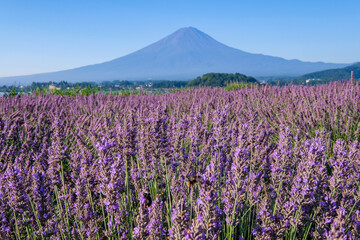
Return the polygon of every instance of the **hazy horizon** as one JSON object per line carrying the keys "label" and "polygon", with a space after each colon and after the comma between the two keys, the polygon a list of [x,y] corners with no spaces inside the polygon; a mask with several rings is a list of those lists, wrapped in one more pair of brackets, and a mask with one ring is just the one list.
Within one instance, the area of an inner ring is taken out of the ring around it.
{"label": "hazy horizon", "polygon": [[156,1],[140,1],[123,4],[115,1],[73,1],[49,2],[44,0],[35,2],[17,1],[0,1],[0,77],[25,75],[63,70],[108,61],[131,53],[142,48],[183,27],[193,26],[209,34],[217,40],[229,46],[252,53],[258,53],[290,59],[297,59],[303,61],[339,63],[348,63],[359,62],[360,50],[358,45],[359,37],[360,16],[357,12],[360,6],[358,1],[337,2],[331,1],[299,1],[295,2],[279,1],[244,1],[240,2],[230,1],[223,3],[212,1],[174,1],[170,2]]}

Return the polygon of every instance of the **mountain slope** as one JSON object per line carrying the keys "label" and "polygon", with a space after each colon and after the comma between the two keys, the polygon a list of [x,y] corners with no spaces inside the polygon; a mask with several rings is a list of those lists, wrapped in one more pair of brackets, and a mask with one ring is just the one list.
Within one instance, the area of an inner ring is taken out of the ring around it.
{"label": "mountain slope", "polygon": [[215,40],[208,35],[192,27],[180,29],[172,34],[146,47],[128,55],[106,62],[63,71],[15,77],[0,78],[0,82],[14,82],[26,84],[36,81],[58,81],[65,80],[70,82],[83,81],[128,80],[162,79],[171,80],[188,80],[208,72],[216,72],[231,73],[238,72],[249,75],[258,76],[290,75],[294,76],[316,71],[332,68],[337,68],[346,66],[346,64],[336,64],[317,62],[302,62],[298,60],[291,60],[259,54],[253,54],[229,47]]}
{"label": "mountain slope", "polygon": [[360,63],[358,63],[342,68],[332,69],[306,74],[295,79],[293,83],[300,83],[305,84],[307,80],[310,81],[323,81],[321,82],[328,81],[345,80],[349,80],[351,77],[351,71],[354,71],[354,75],[356,79],[360,77]]}

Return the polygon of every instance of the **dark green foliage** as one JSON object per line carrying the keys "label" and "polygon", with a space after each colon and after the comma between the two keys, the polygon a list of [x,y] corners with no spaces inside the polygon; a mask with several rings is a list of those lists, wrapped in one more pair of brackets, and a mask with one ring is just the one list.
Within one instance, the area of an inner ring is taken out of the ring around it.
{"label": "dark green foliage", "polygon": [[112,81],[105,81],[100,84],[104,87],[114,87],[116,86],[117,88],[124,87],[133,87],[135,84],[136,83],[125,80],[121,81],[119,80],[116,80]]}
{"label": "dark green foliage", "polygon": [[157,81],[159,82],[155,82],[152,86],[152,88],[182,88],[186,86],[188,82],[186,81]]}
{"label": "dark green foliage", "polygon": [[251,77],[238,73],[233,74],[221,73],[206,73],[208,74],[204,74],[202,77],[198,77],[190,82],[185,86],[190,87],[210,86],[213,87],[224,87],[231,83],[237,82],[252,83],[257,83],[257,81],[255,78]]}
{"label": "dark green foliage", "polygon": [[52,82],[33,82],[30,86],[26,86],[25,89],[28,91],[33,91],[39,88],[48,88],[49,85],[53,85],[57,87],[57,88],[64,89],[76,87],[79,88],[89,88],[96,87],[97,85],[96,83],[90,82],[82,82],[74,84],[66,82],[67,81],[61,81],[56,83]]}
{"label": "dark green foliage", "polygon": [[19,93],[16,89],[16,88],[11,89],[13,90],[8,91],[7,95],[8,93],[8,96],[13,97],[14,96],[21,95],[21,93]]}
{"label": "dark green foliage", "polygon": [[79,95],[88,96],[92,94],[96,94],[96,93],[100,92],[100,89],[96,87],[87,87],[83,88],[77,87],[76,88],[66,89],[63,90],[59,89],[54,90],[53,93],[58,95],[65,96],[75,96]]}

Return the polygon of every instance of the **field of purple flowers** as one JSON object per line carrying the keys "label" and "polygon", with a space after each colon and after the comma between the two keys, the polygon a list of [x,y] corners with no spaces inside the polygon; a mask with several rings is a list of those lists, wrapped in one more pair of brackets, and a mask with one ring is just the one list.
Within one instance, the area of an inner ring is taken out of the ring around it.
{"label": "field of purple flowers", "polygon": [[0,97],[0,239],[9,239],[216,239],[360,239],[360,233],[360,142],[360,84],[338,82],[314,87],[292,86],[280,87],[272,86],[254,87],[228,92],[218,88],[185,90],[162,95],[139,95],[125,96],[100,94],[87,96],[67,97],[55,95]]}

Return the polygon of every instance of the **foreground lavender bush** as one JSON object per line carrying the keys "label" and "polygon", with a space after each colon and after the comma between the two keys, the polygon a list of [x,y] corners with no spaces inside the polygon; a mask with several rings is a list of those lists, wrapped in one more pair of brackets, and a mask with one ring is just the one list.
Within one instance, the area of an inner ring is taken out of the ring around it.
{"label": "foreground lavender bush", "polygon": [[254,87],[228,92],[218,89],[203,88],[162,95],[122,96],[100,95],[65,97],[52,95],[0,98],[0,239],[242,239],[360,239],[360,192],[359,188],[360,168],[359,120],[360,116],[360,85],[339,82],[315,87],[288,86],[284,87]]}

